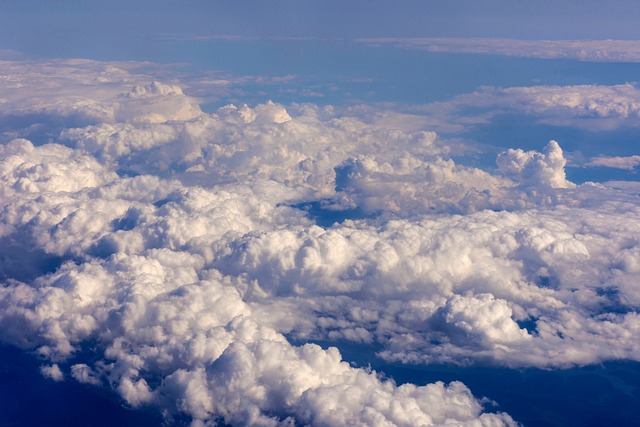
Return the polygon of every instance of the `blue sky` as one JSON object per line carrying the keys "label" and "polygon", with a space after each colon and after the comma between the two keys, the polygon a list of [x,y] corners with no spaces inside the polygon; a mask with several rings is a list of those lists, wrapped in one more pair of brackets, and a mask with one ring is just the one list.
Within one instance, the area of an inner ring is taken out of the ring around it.
{"label": "blue sky", "polygon": [[98,44],[128,40],[128,45],[118,47],[122,52],[139,47],[151,38],[168,33],[182,35],[218,35],[344,38],[367,37],[490,37],[532,39],[633,39],[638,37],[637,17],[640,13],[640,5],[633,1],[619,0],[611,2],[592,1],[553,1],[519,2],[502,0],[482,1],[403,1],[391,2],[378,0],[330,1],[194,1],[176,2],[164,0],[127,2],[123,1],[104,2],[63,0],[54,2],[9,0],[2,3],[0,38],[4,46],[27,51],[42,43],[54,51],[59,44],[70,46],[91,43]]}

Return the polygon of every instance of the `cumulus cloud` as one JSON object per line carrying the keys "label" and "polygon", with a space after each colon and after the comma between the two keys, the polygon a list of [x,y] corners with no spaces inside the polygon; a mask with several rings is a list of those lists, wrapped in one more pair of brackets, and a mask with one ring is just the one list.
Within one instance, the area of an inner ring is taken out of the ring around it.
{"label": "cumulus cloud", "polygon": [[[108,119],[113,113],[109,100],[123,91],[130,90],[133,85],[141,84],[149,78],[127,72],[125,64],[110,64],[87,60],[74,59],[74,60],[28,61],[1,61],[6,77],[0,84],[4,100],[4,111],[2,116],[15,118],[25,115],[33,116],[30,125],[36,125],[43,114],[59,120],[70,117],[88,121]],[[11,130],[4,126],[3,131]]]}
{"label": "cumulus cloud", "polygon": [[[105,81],[109,94],[87,93],[83,105],[110,105],[90,123],[65,123],[48,143],[8,137],[25,129],[8,122],[0,152],[0,335],[3,342],[38,353],[43,360],[42,375],[112,388],[131,406],[156,405],[169,414],[184,413],[198,425],[221,421],[233,425],[516,425],[509,415],[489,412],[464,384],[399,385],[372,371],[345,363],[336,347],[321,348],[312,341],[360,343],[385,360],[406,363],[489,364],[512,367],[563,367],[621,359],[638,360],[640,292],[635,287],[640,273],[639,226],[630,220],[640,213],[636,186],[611,183],[574,185],[566,179],[563,149],[553,140],[540,151],[507,150],[499,156],[497,174],[458,164],[448,156],[452,147],[429,131],[390,126],[352,110],[348,116],[331,107],[277,104],[229,105],[207,114],[175,85],[143,82],[122,90]],[[41,104],[26,97],[19,113],[26,117],[59,98],[43,92]],[[313,215],[335,220],[315,223]]]}
{"label": "cumulus cloud", "polygon": [[640,120],[640,105],[638,101],[640,94],[635,84],[628,83],[617,85],[606,86],[600,85],[571,85],[565,86],[543,85],[523,87],[503,87],[482,86],[473,92],[458,95],[450,99],[420,106],[416,106],[406,109],[413,122],[426,124],[434,130],[451,135],[464,135],[470,128],[491,124],[498,118],[507,117],[538,124],[573,128],[580,131],[599,132],[634,129],[638,127]]}
{"label": "cumulus cloud", "polygon": [[[410,389],[382,381],[373,373],[349,367],[335,349],[324,350],[317,346],[292,347],[279,332],[256,319],[243,297],[266,295],[257,282],[248,282],[240,276],[226,276],[206,267],[216,254],[211,250],[250,231],[269,230],[278,222],[274,209],[291,212],[292,208],[262,205],[263,213],[256,211],[242,217],[249,205],[245,197],[233,200],[239,189],[232,193],[184,187],[151,179],[118,177],[112,173],[70,189],[65,179],[57,182],[50,177],[60,174],[70,179],[74,176],[54,166],[67,164],[74,151],[62,146],[35,147],[22,139],[7,145],[3,153],[11,161],[3,163],[6,186],[13,190],[23,171],[50,164],[33,181],[46,183],[26,190],[9,192],[2,223],[12,228],[28,227],[44,251],[73,258],[29,284],[9,280],[1,292],[3,341],[26,348],[35,348],[41,356],[62,364],[76,353],[79,343],[92,342],[100,348],[102,359],[93,364],[77,363],[69,367],[71,377],[80,382],[97,385],[107,381],[132,407],[153,402],[186,413],[195,419],[210,420],[220,417],[233,424],[271,424],[288,419],[322,425],[327,422],[366,424],[370,421],[412,424],[420,420],[433,420],[437,425],[453,418],[461,422],[479,419],[506,425],[514,424],[507,415],[482,414],[482,407],[462,384],[438,384]],[[363,390],[367,393],[335,415],[327,396],[336,396],[335,390]],[[32,202],[39,219],[5,210],[11,205],[25,210]],[[43,374],[55,379],[63,378],[62,370],[55,365],[42,369]],[[99,215],[81,214],[85,203],[103,207]],[[392,408],[409,404],[414,410],[399,413]],[[23,166],[27,160],[15,156],[26,151],[33,166]],[[449,400],[467,399],[458,409]],[[262,227],[255,221],[263,215],[268,219]],[[363,407],[370,407],[366,414],[360,414]],[[160,386],[149,385],[160,378]],[[231,211],[224,207],[227,198]]]}
{"label": "cumulus cloud", "polygon": [[64,375],[57,364],[55,364],[48,366],[41,366],[40,370],[43,376],[57,382],[64,380]]}
{"label": "cumulus cloud", "polygon": [[83,363],[71,365],[71,376],[76,380],[81,383],[89,384],[94,385],[100,385],[101,382],[94,371],[87,365]]}
{"label": "cumulus cloud", "polygon": [[136,86],[130,91],[120,95],[114,108],[113,119],[122,122],[147,123],[160,123],[177,120],[183,121],[192,119],[203,113],[192,99],[185,96],[179,86],[168,85],[155,81],[148,85],[142,86]]}
{"label": "cumulus cloud", "polygon": [[510,106],[522,102],[518,109],[526,113],[533,113],[542,116],[545,123],[561,125],[570,125],[573,120],[580,119],[585,122],[582,126],[587,126],[596,130],[614,128],[625,124],[633,127],[637,126],[640,109],[640,105],[637,100],[639,92],[635,85],[631,84],[609,86],[586,85],[570,86],[536,86],[529,88],[509,88],[493,90],[489,89],[489,93],[494,92],[498,98],[503,98]]}
{"label": "cumulus cloud", "polygon": [[447,152],[449,146],[437,144],[434,132],[388,129],[375,122],[366,122],[355,117],[338,117],[333,108],[308,105],[295,106],[291,113],[281,105],[270,102],[253,107],[227,105],[210,114],[202,114],[189,120],[160,123],[107,123],[63,130],[61,139],[68,145],[86,150],[117,169],[139,173],[155,173],[162,176],[184,173],[208,185],[233,181],[248,181],[265,180],[283,184],[299,193],[320,194],[332,194],[335,190],[335,167],[349,157],[370,153],[381,161],[391,162],[405,151],[404,159],[395,162],[415,163],[426,157],[433,157]]}
{"label": "cumulus cloud", "polygon": [[501,172],[515,177],[524,186],[547,186],[553,188],[564,188],[576,186],[568,181],[564,170],[566,163],[562,150],[556,141],[551,140],[541,153],[533,151],[525,152],[519,149],[511,149],[498,156],[497,161],[498,166]]}
{"label": "cumulus cloud", "polygon": [[[304,321],[293,321],[265,311],[263,315],[299,336],[379,343],[386,347],[381,354],[387,359],[421,363],[483,360],[513,366],[547,366],[591,363],[613,357],[635,358],[635,340],[618,340],[620,333],[634,334],[637,315],[634,310],[638,295],[631,287],[618,285],[623,273],[609,274],[610,268],[620,270],[619,254],[626,241],[628,216],[637,213],[637,204],[619,205],[610,201],[598,208],[577,205],[587,194],[581,193],[568,203],[577,206],[514,212],[480,212],[460,217],[423,219],[419,221],[397,220],[376,228],[360,223],[346,223],[328,230],[313,228],[300,235],[290,231],[276,231],[245,238],[240,246],[221,261],[219,268],[231,274],[244,273],[259,283],[263,291],[282,300],[273,303],[285,312],[300,311]],[[635,255],[630,255],[628,267],[633,270]],[[598,219],[594,212],[608,212]],[[259,295],[255,301],[271,300]]]}

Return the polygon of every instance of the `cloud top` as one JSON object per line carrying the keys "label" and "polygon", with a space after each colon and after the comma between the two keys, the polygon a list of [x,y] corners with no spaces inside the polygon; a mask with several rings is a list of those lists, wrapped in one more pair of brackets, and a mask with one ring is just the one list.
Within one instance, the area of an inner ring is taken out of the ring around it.
{"label": "cloud top", "polygon": [[501,172],[516,178],[523,186],[547,186],[551,188],[566,188],[576,186],[568,181],[564,170],[566,163],[562,150],[557,142],[552,140],[547,144],[542,152],[537,152],[533,151],[525,152],[519,149],[511,149],[504,153],[498,156],[497,161],[498,166]]}

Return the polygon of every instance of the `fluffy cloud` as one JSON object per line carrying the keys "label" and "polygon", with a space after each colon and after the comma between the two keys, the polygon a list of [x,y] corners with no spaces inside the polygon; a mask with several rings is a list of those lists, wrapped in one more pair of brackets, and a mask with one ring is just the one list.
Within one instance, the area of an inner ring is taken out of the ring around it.
{"label": "fluffy cloud", "polygon": [[[480,88],[474,92],[460,95],[448,100],[423,106],[421,111],[440,119],[434,122],[437,128],[449,132],[460,132],[459,126],[487,123],[495,116],[509,114],[522,114],[530,117],[540,123],[558,126],[566,126],[594,131],[607,131],[622,128],[634,128],[638,126],[640,115],[639,90],[633,83],[611,86],[589,85],[512,87],[502,88],[486,86]],[[469,110],[475,112],[469,116]]]}
{"label": "fluffy cloud", "polygon": [[424,160],[447,152],[448,146],[437,144],[435,133],[420,131],[408,132],[385,128],[376,123],[365,122],[355,117],[336,117],[336,112],[330,107],[322,108],[310,105],[294,106],[297,115],[294,119],[283,106],[269,102],[255,107],[227,105],[210,114],[202,114],[190,120],[161,123],[106,123],[80,128],[66,129],[61,135],[66,144],[86,150],[120,170],[148,173],[153,172],[162,176],[183,172],[207,185],[232,181],[250,182],[260,180],[281,183],[298,192],[308,193],[310,197],[333,194],[335,189],[335,167],[350,157],[375,153],[376,159],[389,163],[406,164],[405,168],[416,168]]}
{"label": "fluffy cloud", "polygon": [[[254,211],[243,189],[209,191],[143,177],[121,178],[96,168],[98,177],[70,189],[66,180],[54,181],[58,174],[70,179],[74,176],[56,166],[72,163],[74,154],[84,162],[88,161],[79,153],[62,146],[33,147],[28,141],[16,140],[5,147],[3,169],[7,197],[2,221],[10,238],[14,229],[27,228],[43,252],[61,255],[63,264],[27,284],[10,279],[0,292],[2,340],[24,348],[35,348],[41,356],[59,363],[42,369],[43,374],[60,381],[65,375],[59,366],[65,366],[70,377],[87,384],[109,383],[131,406],[153,403],[184,412],[196,420],[213,420],[222,416],[228,423],[272,425],[286,419],[322,425],[327,422],[366,424],[370,422],[412,425],[422,419],[438,424],[450,421],[513,424],[509,416],[482,414],[482,406],[462,384],[399,387],[379,379],[376,374],[349,367],[335,349],[324,350],[314,345],[293,348],[278,331],[261,321],[243,299],[267,295],[258,283],[235,276],[225,276],[206,266],[214,260],[216,247],[222,248],[247,232],[268,231],[279,223],[277,210],[293,213],[291,208],[257,204]],[[90,342],[100,350],[96,362],[70,363],[83,342]],[[25,177],[42,183],[23,191],[14,191],[15,183],[24,177],[23,170],[40,170],[40,175]],[[338,403],[336,392],[352,394],[361,389],[363,393],[338,413],[331,411]],[[27,152],[29,160],[15,156]],[[397,407],[413,409],[398,412]]]}
{"label": "fluffy cloud", "polygon": [[562,150],[556,141],[550,141],[541,153],[533,151],[528,152],[518,149],[511,149],[504,153],[498,156],[497,161],[498,166],[501,172],[515,177],[524,186],[540,186],[554,188],[565,188],[576,186],[567,180],[564,169],[566,162]]}
{"label": "fluffy cloud", "polygon": [[[634,238],[640,230],[631,219],[640,214],[636,185],[618,183],[573,185],[564,175],[565,157],[554,140],[539,152],[511,149],[498,156],[498,175],[456,163],[447,156],[452,148],[430,131],[388,126],[353,109],[347,116],[330,107],[268,103],[251,107],[230,105],[206,114],[176,86],[141,82],[125,73],[122,81],[136,81],[125,91],[107,78],[74,104],[89,122],[58,124],[53,143],[12,137],[26,128],[7,120],[0,152],[0,340],[36,352],[45,360],[41,373],[54,380],[68,379],[116,390],[130,406],[157,405],[168,414],[184,413],[197,425],[223,422],[234,425],[515,425],[507,414],[486,413],[481,403],[464,384],[397,385],[372,371],[347,364],[335,347],[322,348],[309,342],[358,343],[387,361],[422,364],[441,362],[459,364],[486,363],[511,367],[562,367],[622,359],[639,360],[640,251]],[[28,117],[61,97],[44,91],[40,102],[26,97],[18,113]],[[46,107],[52,117],[66,112]],[[91,115],[98,104],[104,115]]]}
{"label": "fluffy cloud", "polygon": [[41,370],[42,375],[53,380],[57,382],[65,380],[64,379],[64,375],[57,364],[54,364],[50,366],[42,366],[40,370]]}
{"label": "fluffy cloud", "polygon": [[135,86],[130,92],[120,95],[114,108],[113,120],[124,122],[145,123],[161,123],[178,120],[189,120],[198,116],[202,113],[199,107],[192,99],[185,96],[179,86],[166,85],[155,81],[148,85],[142,86]]}
{"label": "fluffy cloud", "polygon": [[[0,84],[4,100],[3,104],[4,110],[2,116],[16,119],[25,115],[32,117],[27,125],[35,125],[46,116],[59,121],[70,118],[82,121],[106,120],[112,117],[114,104],[109,101],[121,92],[130,90],[133,85],[142,84],[147,79],[142,76],[130,73],[125,69],[127,64],[107,64],[94,61],[76,59],[72,60],[30,61],[2,61],[2,66],[6,76]],[[11,131],[5,125],[2,131]],[[9,126],[15,122],[9,121]],[[21,124],[17,120],[15,124]]]}
{"label": "fluffy cloud", "polygon": [[[523,212],[484,212],[458,217],[388,222],[378,228],[357,222],[327,229],[313,228],[301,233],[283,230],[246,237],[238,247],[221,260],[219,268],[233,275],[243,273],[256,280],[269,296],[257,295],[256,302],[268,301],[285,312],[298,311],[304,320],[296,321],[278,316],[276,308],[262,313],[270,322],[301,337],[321,339],[342,339],[358,342],[377,342],[383,346],[382,356],[389,359],[418,362],[483,360],[514,366],[547,366],[591,363],[620,356],[635,359],[637,324],[636,306],[639,294],[630,286],[621,286],[620,278],[634,273],[635,256],[630,253],[622,265],[620,254],[626,244],[628,216],[637,214],[638,204],[622,205],[610,201],[596,209],[585,207],[563,207]],[[574,196],[575,205],[583,194]],[[619,339],[621,332],[630,339]]]}

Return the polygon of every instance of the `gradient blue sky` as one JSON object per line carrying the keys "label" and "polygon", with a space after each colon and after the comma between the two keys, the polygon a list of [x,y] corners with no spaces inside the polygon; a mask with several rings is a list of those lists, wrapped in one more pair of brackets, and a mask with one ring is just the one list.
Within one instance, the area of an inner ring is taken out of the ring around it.
{"label": "gradient blue sky", "polygon": [[180,2],[163,0],[157,1],[142,0],[133,2],[118,0],[108,2],[64,0],[54,2],[38,0],[5,0],[0,5],[0,47],[28,52],[44,44],[53,50],[62,45],[102,44],[116,40],[127,40],[120,48],[123,53],[152,38],[164,35],[229,35],[271,37],[337,37],[344,38],[367,37],[489,37],[535,39],[634,39],[640,36],[637,19],[640,15],[640,3],[631,0],[601,1],[559,1],[545,0],[533,2],[494,0],[480,2],[471,0],[437,1],[404,0],[391,2],[382,0],[328,1],[296,1],[284,0],[262,1],[230,1],[192,0]]}

